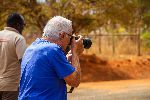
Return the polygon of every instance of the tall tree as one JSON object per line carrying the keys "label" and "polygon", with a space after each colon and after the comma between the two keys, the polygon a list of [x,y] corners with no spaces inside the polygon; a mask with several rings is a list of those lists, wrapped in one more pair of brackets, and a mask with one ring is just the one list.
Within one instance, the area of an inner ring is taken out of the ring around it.
{"label": "tall tree", "polygon": [[[90,31],[99,29],[99,27],[103,27],[110,26],[114,29],[116,28],[116,24],[119,24],[124,27],[133,34],[135,29],[139,18],[139,7],[142,9],[140,14],[142,14],[143,22],[143,27],[146,23],[147,27],[149,24],[149,5],[147,5],[149,0],[46,0],[46,2],[41,4],[39,3],[35,0],[1,0],[0,3],[0,30],[3,27],[6,19],[6,16],[11,12],[19,12],[24,15],[27,23],[27,29],[32,32],[34,31],[39,33],[42,34],[42,32],[43,28],[48,20],[52,17],[56,15],[60,15],[68,18],[72,20],[73,21],[74,31],[77,32],[84,32],[89,33]],[[142,6],[140,6],[140,2]],[[16,3],[11,3],[14,2]]]}

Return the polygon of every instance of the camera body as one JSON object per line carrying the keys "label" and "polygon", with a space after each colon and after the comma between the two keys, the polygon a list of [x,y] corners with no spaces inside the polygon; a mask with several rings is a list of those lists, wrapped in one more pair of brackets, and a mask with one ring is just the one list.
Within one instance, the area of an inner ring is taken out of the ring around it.
{"label": "camera body", "polygon": [[[91,39],[89,38],[83,38],[83,44],[85,49],[89,49],[91,47],[92,43]],[[79,39],[77,38],[79,37],[75,37],[75,40]]]}
{"label": "camera body", "polygon": [[[91,47],[92,43],[91,39],[89,38],[83,38],[83,43],[84,49],[89,49]],[[66,54],[70,51],[70,47],[72,40],[72,38],[76,38],[74,39],[77,40],[80,38],[76,36],[72,36],[71,40],[70,38],[70,43],[69,44],[66,48],[65,54],[66,52]]]}

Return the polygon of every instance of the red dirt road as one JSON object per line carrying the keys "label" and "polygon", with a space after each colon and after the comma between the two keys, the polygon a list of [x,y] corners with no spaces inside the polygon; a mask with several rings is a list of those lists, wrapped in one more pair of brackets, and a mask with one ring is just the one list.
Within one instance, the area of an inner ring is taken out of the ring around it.
{"label": "red dirt road", "polygon": [[135,79],[137,79],[150,78],[150,56],[139,56],[141,57],[133,56],[129,57],[119,58],[106,59],[102,57],[98,57],[95,55],[83,55],[80,57],[80,61],[82,70],[82,82],[92,82],[103,81],[118,80]]}
{"label": "red dirt road", "polygon": [[96,55],[83,55],[80,57],[80,61],[82,70],[82,79],[81,77],[82,82],[78,88],[71,94],[68,94],[68,100],[150,100],[150,56],[145,56],[135,57],[137,56],[131,57],[127,57],[116,59],[105,59],[101,57],[97,57]]}

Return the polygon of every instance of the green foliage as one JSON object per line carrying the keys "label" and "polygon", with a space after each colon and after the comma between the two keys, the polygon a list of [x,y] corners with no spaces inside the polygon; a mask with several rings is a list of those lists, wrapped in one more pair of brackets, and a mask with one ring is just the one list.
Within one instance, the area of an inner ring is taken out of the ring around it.
{"label": "green foliage", "polygon": [[150,32],[146,31],[147,32],[143,32],[141,36],[142,41],[143,40],[147,40],[150,39]]}
{"label": "green foliage", "polygon": [[150,32],[146,31],[142,33],[141,38],[143,42],[143,46],[145,49],[150,48]]}
{"label": "green foliage", "polygon": [[[85,32],[85,34],[87,34],[92,31],[95,30],[99,29],[101,27],[107,28],[107,26],[109,26],[113,29],[107,29],[109,30],[113,30],[117,29],[116,24],[118,24],[125,28],[126,29],[133,34],[136,29],[137,28],[144,27],[146,24],[147,28],[149,28],[150,22],[150,4],[149,0],[46,0],[46,3],[42,4],[36,2],[36,0],[0,0],[0,30],[4,27],[6,19],[9,13],[13,12],[17,12],[21,13],[25,17],[26,23],[27,25],[25,30],[28,32],[33,33],[37,33],[42,34],[42,32],[43,28],[49,19],[54,16],[59,15],[66,17],[71,20],[73,21],[74,32],[76,33],[81,32]],[[140,27],[137,24],[142,23]],[[11,3],[14,2],[16,3]]]}

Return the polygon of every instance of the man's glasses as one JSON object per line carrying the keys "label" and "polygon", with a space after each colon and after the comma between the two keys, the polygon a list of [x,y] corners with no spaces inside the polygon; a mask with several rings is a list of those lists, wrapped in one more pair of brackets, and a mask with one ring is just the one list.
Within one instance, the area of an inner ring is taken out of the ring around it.
{"label": "man's glasses", "polygon": [[71,44],[73,38],[73,35],[71,35],[67,33],[66,34],[70,37],[70,41],[68,45],[72,45]]}

